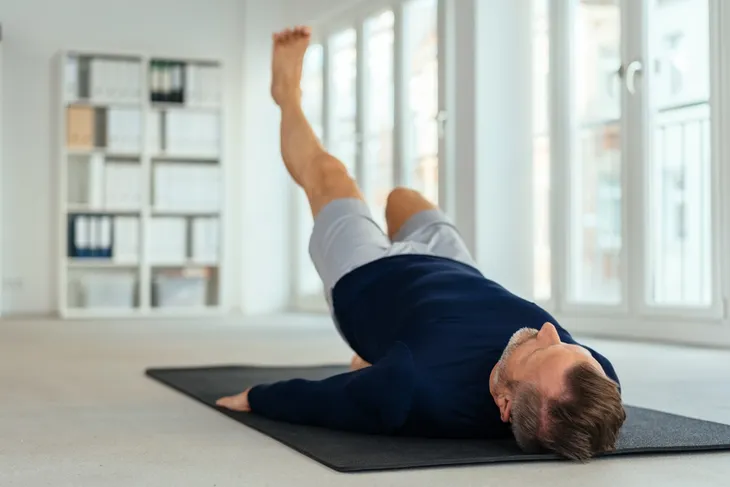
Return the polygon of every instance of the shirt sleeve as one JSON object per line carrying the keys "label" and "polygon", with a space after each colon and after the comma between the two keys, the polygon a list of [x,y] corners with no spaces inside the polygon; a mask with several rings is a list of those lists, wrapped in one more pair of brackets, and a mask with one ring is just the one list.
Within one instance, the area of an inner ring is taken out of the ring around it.
{"label": "shirt sleeve", "polygon": [[414,385],[414,373],[413,360],[409,350],[404,344],[397,343],[385,357],[371,367],[338,375],[319,381],[296,379],[251,388],[249,399],[252,412],[275,420],[370,434],[387,434],[395,432],[406,420],[411,407]]}

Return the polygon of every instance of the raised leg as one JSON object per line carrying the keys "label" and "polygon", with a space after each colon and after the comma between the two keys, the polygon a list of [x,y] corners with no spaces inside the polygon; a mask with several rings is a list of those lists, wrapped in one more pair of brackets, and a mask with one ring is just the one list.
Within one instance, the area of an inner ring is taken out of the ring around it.
{"label": "raised leg", "polygon": [[388,195],[385,212],[388,236],[392,241],[403,227],[403,225],[415,215],[426,210],[437,210],[436,206],[425,198],[417,191],[402,187],[397,187]]}
{"label": "raised leg", "polygon": [[317,215],[322,208],[335,199],[350,198],[363,199],[361,192],[343,164],[324,149],[306,118],[301,107],[301,80],[303,59],[310,40],[310,30],[304,26],[284,31],[273,36],[274,46],[272,68],[272,96],[281,109],[281,151],[284,162],[288,171],[297,184],[301,186],[308,198],[313,215]]}
{"label": "raised leg", "polygon": [[388,236],[392,242],[408,241],[424,245],[424,250],[433,255],[452,259],[476,267],[476,264],[458,230],[445,214],[434,204],[429,201],[417,191],[405,188],[396,188],[389,195],[386,206],[386,220],[388,228]]}

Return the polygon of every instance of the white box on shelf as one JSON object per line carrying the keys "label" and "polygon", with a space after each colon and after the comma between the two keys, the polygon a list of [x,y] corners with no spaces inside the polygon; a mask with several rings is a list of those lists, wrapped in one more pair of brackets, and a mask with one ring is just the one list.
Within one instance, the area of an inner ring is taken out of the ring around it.
{"label": "white box on shelf", "polygon": [[156,210],[166,211],[217,212],[220,208],[220,171],[218,165],[210,165],[170,163],[155,164],[154,173],[154,205]]}
{"label": "white box on shelf", "polygon": [[139,261],[140,243],[140,220],[138,217],[122,216],[115,216],[114,219],[113,239],[113,260],[118,263],[125,264],[135,264]]}
{"label": "white box on shelf", "polygon": [[185,87],[185,102],[190,106],[196,106],[200,104],[201,97],[200,86],[200,82],[198,74],[198,67],[193,64],[189,64],[186,66]]}
{"label": "white box on shelf", "polygon": [[185,156],[189,155],[198,156],[217,156],[219,152],[220,137],[219,116],[218,112],[188,112],[175,110],[167,113],[165,132],[166,150],[168,154]]}
{"label": "white box on shelf", "polygon": [[136,61],[121,61],[120,77],[121,89],[120,91],[121,101],[132,103],[141,102],[142,96],[141,62]]}
{"label": "white box on shelf", "polygon": [[142,170],[140,164],[130,163],[121,163],[107,162],[105,172],[105,183],[104,190],[105,194],[104,203],[105,208],[111,210],[139,210],[143,204],[143,193]]}
{"label": "white box on shelf", "polygon": [[146,241],[148,254],[150,263],[160,265],[170,264],[175,265],[180,265],[187,261],[187,219],[179,217],[156,217],[151,220],[149,226],[149,237]]}
{"label": "white box on shelf", "polygon": [[218,218],[199,217],[192,220],[192,260],[197,263],[202,264],[217,264],[219,257],[219,251],[220,231]]}
{"label": "white box on shelf", "polygon": [[201,96],[200,103],[204,106],[216,106],[220,103],[221,91],[221,73],[219,67],[207,66],[201,66],[199,72],[199,77],[201,81]]}
{"label": "white box on shelf", "polygon": [[92,271],[94,272],[86,272],[79,277],[81,293],[83,297],[82,301],[84,308],[98,308],[102,309],[123,308],[133,309],[135,300],[135,286],[136,280],[135,275],[131,273]]}
{"label": "white box on shelf", "polygon": [[89,157],[88,176],[88,204],[91,209],[97,209],[102,208],[104,203],[105,177],[106,169],[103,156],[98,153],[94,153]]}
{"label": "white box on shelf", "polygon": [[207,296],[208,278],[206,272],[192,273],[188,271],[183,273],[160,273],[155,277],[154,284],[154,291],[156,298],[156,305],[161,308],[180,307],[189,307],[198,308],[206,306],[207,302]]}
{"label": "white box on shelf", "polygon": [[107,150],[111,152],[128,153],[136,153],[140,152],[141,137],[141,113],[139,109],[131,108],[121,108],[115,107],[109,109],[107,113]]}
{"label": "white box on shelf", "polygon": [[65,59],[64,68],[64,76],[65,98],[66,102],[76,102],[79,98],[79,91],[80,87],[79,78],[80,69],[79,64],[79,60],[77,56],[69,56]]}
{"label": "white box on shelf", "polygon": [[160,154],[162,151],[162,136],[161,132],[162,128],[162,113],[159,111],[151,111],[148,115],[146,130],[147,134],[147,146],[150,152],[154,155]]}
{"label": "white box on shelf", "polygon": [[75,155],[68,156],[67,183],[67,203],[71,205],[86,206],[89,204],[89,161],[87,156]]}

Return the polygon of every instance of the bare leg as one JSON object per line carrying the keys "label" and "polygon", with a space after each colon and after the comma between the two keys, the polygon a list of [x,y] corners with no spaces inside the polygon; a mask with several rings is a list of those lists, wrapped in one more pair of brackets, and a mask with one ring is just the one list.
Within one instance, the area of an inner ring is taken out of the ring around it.
{"label": "bare leg", "polygon": [[272,68],[272,96],[281,109],[281,152],[286,168],[296,183],[302,187],[308,198],[313,215],[317,215],[324,206],[333,200],[343,198],[362,198],[362,194],[342,163],[323,148],[302,110],[300,85],[303,59],[310,40],[310,29],[303,27],[298,27],[273,35],[274,49]]}
{"label": "bare leg", "polygon": [[413,216],[422,211],[436,209],[437,207],[416,191],[411,189],[399,187],[393,190],[388,197],[385,211],[388,237],[392,240],[405,223]]}

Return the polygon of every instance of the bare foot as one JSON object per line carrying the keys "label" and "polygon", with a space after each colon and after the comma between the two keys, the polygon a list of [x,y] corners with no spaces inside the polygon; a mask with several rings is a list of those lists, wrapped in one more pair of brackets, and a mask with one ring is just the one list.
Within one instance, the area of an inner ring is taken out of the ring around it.
{"label": "bare foot", "polygon": [[303,59],[310,41],[311,31],[308,27],[299,26],[293,29],[286,30],[273,35],[272,83],[271,90],[275,102],[280,106],[285,103],[300,102],[301,92],[300,86],[301,80]]}

